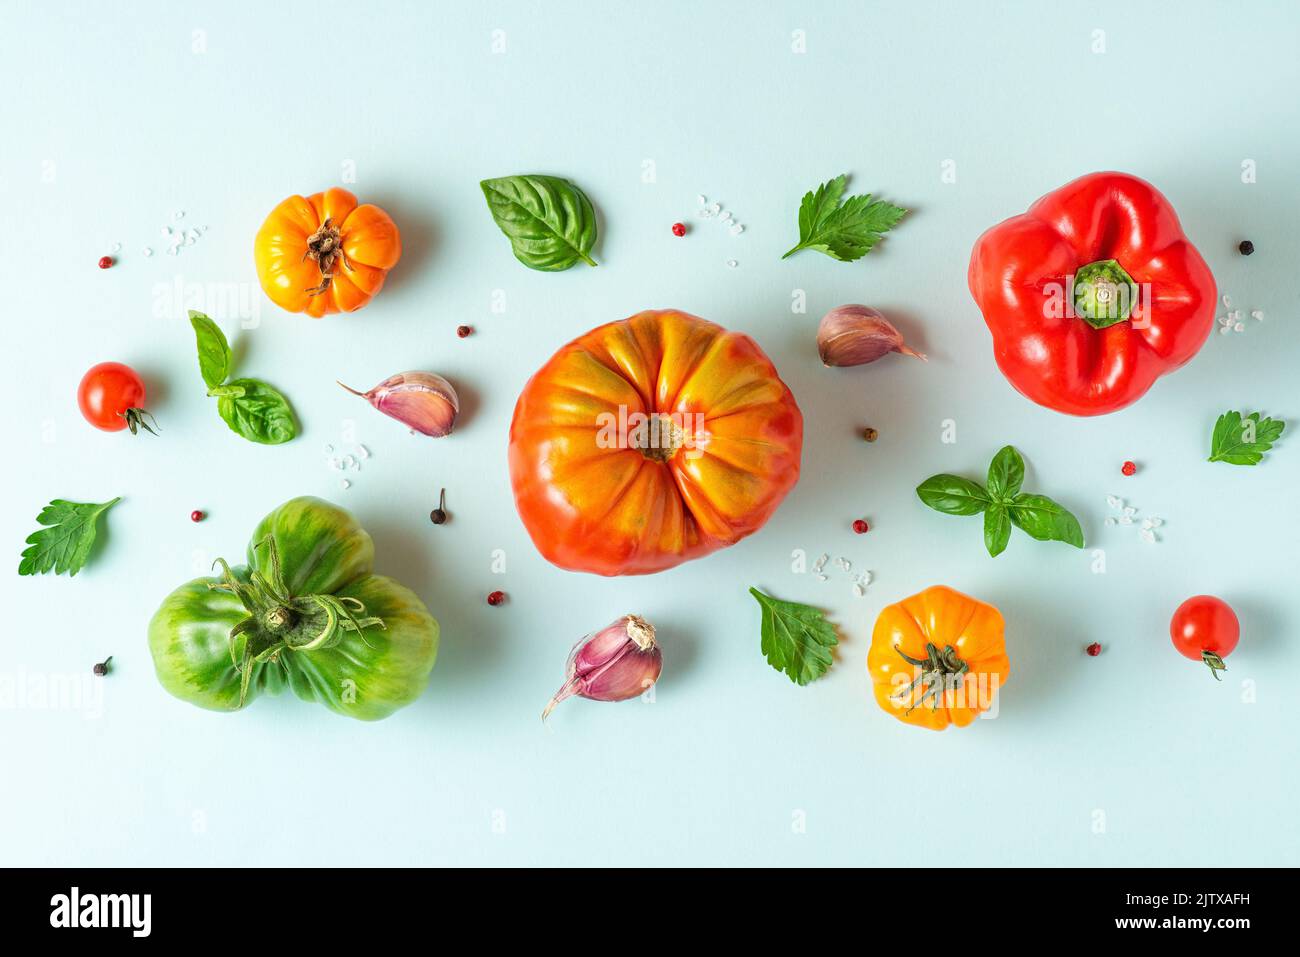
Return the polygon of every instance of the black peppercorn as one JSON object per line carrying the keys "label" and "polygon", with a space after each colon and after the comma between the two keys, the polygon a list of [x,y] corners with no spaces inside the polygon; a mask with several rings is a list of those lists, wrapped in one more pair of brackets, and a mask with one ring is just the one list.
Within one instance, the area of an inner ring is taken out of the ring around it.
{"label": "black peppercorn", "polygon": [[104,676],[108,673],[109,665],[112,659],[111,655],[104,661],[93,666],[93,673],[97,676]]}
{"label": "black peppercorn", "polygon": [[444,524],[448,519],[448,515],[445,509],[445,488],[440,491],[439,505],[430,512],[430,520],[433,524],[438,525]]}
{"label": "black peppercorn", "polygon": [[1247,256],[1251,255],[1254,251],[1253,241],[1245,240],[1239,244],[1239,251],[1242,255]]}

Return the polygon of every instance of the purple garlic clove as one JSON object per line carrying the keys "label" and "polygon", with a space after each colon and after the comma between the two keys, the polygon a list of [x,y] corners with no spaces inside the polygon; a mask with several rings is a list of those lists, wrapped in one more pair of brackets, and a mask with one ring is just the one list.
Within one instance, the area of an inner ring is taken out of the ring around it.
{"label": "purple garlic clove", "polygon": [[879,311],[862,305],[851,304],[838,307],[825,314],[819,324],[817,338],[819,354],[824,365],[840,367],[861,365],[874,361],[891,352],[896,352],[924,360],[925,356],[906,346],[900,333]]}
{"label": "purple garlic clove", "polygon": [[431,437],[444,437],[452,431],[459,409],[458,395],[452,385],[440,375],[419,371],[412,371],[391,376],[364,394],[339,382],[344,389],[367,400],[376,409],[406,425],[409,429]]}
{"label": "purple garlic clove", "polygon": [[571,650],[567,664],[565,683],[545,707],[543,721],[559,702],[573,695],[599,701],[621,701],[640,695],[657,681],[662,667],[662,653],[655,639],[655,630],[650,623],[635,615],[625,615],[603,629],[580,640]]}

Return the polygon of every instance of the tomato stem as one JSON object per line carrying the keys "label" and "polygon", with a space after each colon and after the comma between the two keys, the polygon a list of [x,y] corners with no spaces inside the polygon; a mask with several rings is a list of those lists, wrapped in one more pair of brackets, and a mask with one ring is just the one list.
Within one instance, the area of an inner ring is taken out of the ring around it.
{"label": "tomato stem", "polygon": [[328,216],[319,228],[308,237],[306,250],[303,257],[303,261],[310,259],[318,264],[322,280],[319,285],[305,290],[313,296],[323,293],[329,288],[337,262],[341,261],[350,272],[353,268],[344,252],[340,230],[332,225],[332,219]]}
{"label": "tomato stem", "polygon": [[133,435],[138,434],[138,429],[143,429],[152,434],[157,435],[157,423],[152,414],[142,408],[131,407],[120,413],[125,420],[128,428]]}
{"label": "tomato stem", "polygon": [[1219,672],[1226,671],[1226,665],[1221,656],[1213,652],[1207,650],[1202,652],[1202,660],[1209,668],[1216,681],[1222,681]]}
{"label": "tomato stem", "polygon": [[917,677],[905,688],[890,696],[897,698],[907,695],[920,686],[922,693],[907,710],[908,714],[930,699],[932,710],[937,710],[940,694],[950,690],[961,680],[960,676],[968,672],[968,664],[960,658],[952,646],[948,645],[940,652],[934,643],[926,642],[927,659],[912,658],[895,645],[895,650],[906,662],[919,670]]}

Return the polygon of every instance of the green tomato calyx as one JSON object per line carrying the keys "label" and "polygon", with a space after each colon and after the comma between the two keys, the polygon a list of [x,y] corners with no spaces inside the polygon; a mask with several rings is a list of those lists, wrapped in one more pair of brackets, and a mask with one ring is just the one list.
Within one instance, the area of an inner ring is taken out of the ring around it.
{"label": "green tomato calyx", "polygon": [[275,539],[268,535],[259,545],[267,548],[268,566],[266,570],[249,570],[246,581],[237,577],[224,559],[216,559],[222,570],[222,580],[207,587],[233,593],[249,613],[230,630],[229,639],[231,659],[241,678],[239,706],[244,706],[255,664],[278,663],[287,669],[282,652],[299,653],[332,648],[341,643],[347,631],[355,632],[365,641],[364,629],[371,627],[386,627],[382,619],[367,615],[364,603],[355,597],[326,594],[291,595],[286,586]]}

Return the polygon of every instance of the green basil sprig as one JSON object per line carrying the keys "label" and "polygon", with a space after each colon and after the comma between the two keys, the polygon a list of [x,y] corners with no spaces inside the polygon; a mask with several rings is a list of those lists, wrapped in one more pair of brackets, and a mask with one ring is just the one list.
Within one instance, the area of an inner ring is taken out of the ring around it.
{"label": "green basil sprig", "polygon": [[991,556],[998,556],[1007,546],[1013,524],[1039,541],[1061,541],[1079,548],[1085,547],[1084,537],[1077,519],[1066,509],[1046,496],[1021,492],[1024,475],[1024,462],[1017,450],[1008,444],[998,452],[989,467],[986,486],[960,476],[940,474],[931,477],[919,485],[916,491],[922,502],[931,508],[949,515],[967,515],[984,514],[984,537],[986,548]]}
{"label": "green basil sprig", "polygon": [[563,271],[581,261],[593,267],[598,264],[589,256],[597,237],[597,227],[594,209],[585,194],[573,183],[558,177],[536,174],[529,174],[483,180],[480,184],[492,216],[502,231],[510,239],[515,257],[526,266],[539,271]]}
{"label": "green basil sprig", "polygon": [[290,405],[282,394],[265,382],[250,378],[239,378],[227,381],[231,370],[232,354],[226,337],[218,325],[206,315],[190,309],[189,316],[195,332],[200,370],[210,397],[218,398],[218,412],[233,432],[253,442],[270,445],[286,443],[297,435],[297,424]]}

